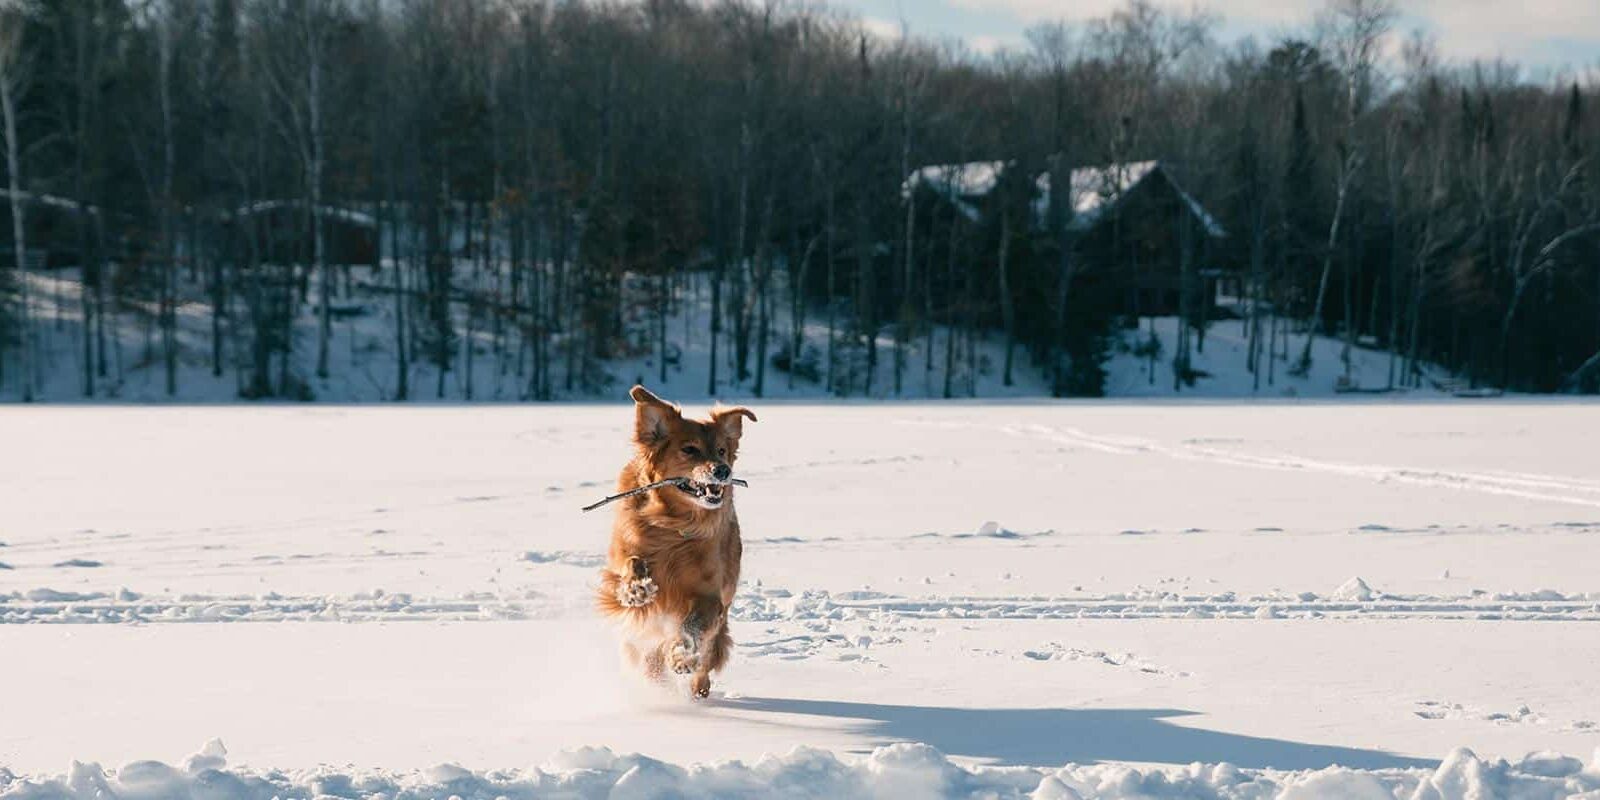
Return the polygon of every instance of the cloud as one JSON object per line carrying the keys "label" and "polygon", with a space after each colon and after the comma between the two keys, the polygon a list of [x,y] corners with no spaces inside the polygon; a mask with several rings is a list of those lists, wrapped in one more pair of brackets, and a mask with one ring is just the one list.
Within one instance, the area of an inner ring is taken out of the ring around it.
{"label": "cloud", "polygon": [[[1003,13],[1025,23],[1052,20],[1080,21],[1104,17],[1127,5],[1126,0],[1077,0],[1068,4],[1057,0],[943,0],[952,6],[977,12]],[[1283,4],[1253,0],[1215,0],[1197,3],[1158,0],[1155,5],[1174,11],[1187,12],[1195,8],[1219,14],[1232,21],[1242,21],[1266,25],[1291,25],[1309,21],[1316,6],[1296,8],[1294,4]]]}
{"label": "cloud", "polygon": [[1593,0],[1537,0],[1533,2],[1504,2],[1500,0],[1419,0],[1408,7],[1410,21],[1435,35],[1443,54],[1452,59],[1492,58],[1500,56],[1530,64],[1588,66],[1600,61],[1600,3]]}
{"label": "cloud", "polygon": [[[1395,33],[1407,36],[1412,28],[1422,28],[1436,37],[1442,54],[1455,61],[1502,57],[1538,67],[1569,65],[1580,69],[1600,63],[1600,1],[1585,0],[1399,0],[1403,14]],[[1280,3],[1267,0],[1155,0],[1157,6],[1182,13],[1197,7],[1220,16],[1224,22],[1219,33],[1225,41],[1248,33],[1267,38],[1296,31],[1307,31],[1325,3],[1319,0]],[[1107,16],[1127,4],[1122,0],[926,0],[929,10],[939,6],[963,12],[969,20],[982,21],[985,28],[1006,27],[1001,20],[1019,28],[1040,21],[1063,19],[1073,23]]]}
{"label": "cloud", "polygon": [[900,40],[904,32],[902,24],[898,22],[874,17],[864,17],[861,21],[864,29],[869,33],[880,38],[888,40]]}
{"label": "cloud", "polygon": [[983,55],[990,55],[1008,48],[1016,48],[1022,45],[1023,41],[1019,37],[987,35],[978,35],[967,38],[967,41],[973,51]]}

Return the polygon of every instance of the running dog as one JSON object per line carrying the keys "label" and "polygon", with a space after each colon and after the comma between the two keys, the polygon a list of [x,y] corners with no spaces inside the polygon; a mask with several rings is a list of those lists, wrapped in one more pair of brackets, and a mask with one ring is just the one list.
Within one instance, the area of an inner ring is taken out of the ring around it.
{"label": "running dog", "polygon": [[686,419],[678,408],[637,385],[629,392],[635,402],[634,455],[618,477],[618,493],[674,478],[678,482],[627,498],[617,506],[606,568],[602,572],[596,602],[601,613],[622,622],[624,657],[653,681],[665,681],[667,670],[689,677],[690,694],[697,699],[710,696],[710,675],[724,667],[732,646],[726,617],[737,587],[742,549],[731,481],[744,421],[757,419],[746,407],[715,408],[707,419]]}

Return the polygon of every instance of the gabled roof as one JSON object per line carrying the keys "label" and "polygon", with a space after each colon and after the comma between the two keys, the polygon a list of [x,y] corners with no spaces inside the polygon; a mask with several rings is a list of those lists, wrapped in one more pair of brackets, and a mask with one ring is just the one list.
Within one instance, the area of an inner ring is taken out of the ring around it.
{"label": "gabled roof", "polygon": [[[316,208],[316,217],[340,221],[361,227],[375,228],[377,224],[376,219],[370,214],[350,209],[326,205],[321,205]],[[263,200],[238,209],[235,214],[242,217],[283,209],[301,210],[306,207],[305,201]]]}
{"label": "gabled roof", "polygon": [[995,187],[1008,165],[1002,161],[985,161],[960,164],[922,166],[908,176],[902,186],[902,197],[907,199],[917,187],[925,187],[945,198],[972,222],[978,220],[981,214],[976,201],[988,195]]}
{"label": "gabled roof", "polygon": [[[1072,220],[1067,224],[1072,231],[1085,231],[1091,229],[1110,211],[1116,208],[1138,185],[1157,172],[1161,172],[1211,237],[1225,237],[1225,231],[1218,221],[1179,185],[1169,170],[1160,161],[1143,161],[1075,168],[1070,173]],[[1035,202],[1035,212],[1042,220],[1048,211],[1051,198],[1051,175],[1047,172],[1040,175],[1035,182],[1040,194]]]}
{"label": "gabled roof", "polygon": [[[48,194],[34,192],[22,191],[14,194],[20,201],[45,206],[53,207],[75,212],[86,212],[92,215],[99,215],[99,209],[91,205],[86,205],[70,199]],[[5,189],[0,189],[0,199],[9,200],[14,196],[12,191]]]}
{"label": "gabled roof", "polygon": [[[1153,174],[1161,172],[1211,237],[1225,237],[1225,231],[1218,221],[1179,185],[1168,168],[1156,160],[1074,168],[1070,173],[1072,218],[1068,228],[1081,232],[1091,229],[1139,185]],[[984,161],[921,167],[908,176],[902,186],[902,197],[908,197],[915,187],[926,187],[943,197],[971,221],[977,221],[981,215],[978,201],[992,192],[1010,163],[1002,161]],[[1037,195],[1032,206],[1040,223],[1046,218],[1051,200],[1051,175],[1047,171],[1036,178]]]}

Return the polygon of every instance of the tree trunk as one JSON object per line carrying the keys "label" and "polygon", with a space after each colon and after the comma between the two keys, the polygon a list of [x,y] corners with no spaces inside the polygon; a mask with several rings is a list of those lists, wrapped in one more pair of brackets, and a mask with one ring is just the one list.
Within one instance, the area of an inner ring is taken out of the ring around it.
{"label": "tree trunk", "polygon": [[322,121],[322,45],[310,19],[306,19],[305,33],[308,61],[307,97],[311,161],[308,166],[309,193],[313,231],[313,263],[319,277],[319,326],[316,371],[317,378],[329,378],[328,358],[331,335],[331,313],[332,275],[326,260],[323,203],[324,139]]}
{"label": "tree trunk", "polygon": [[409,365],[407,335],[406,285],[404,279],[404,262],[400,256],[399,213],[395,189],[391,181],[388,207],[382,218],[388,223],[390,246],[389,268],[392,273],[391,279],[394,297],[396,361],[395,400],[400,403],[409,399]]}
{"label": "tree trunk", "polygon": [[1528,284],[1527,278],[1519,278],[1514,285],[1512,295],[1505,313],[1502,318],[1499,331],[1500,379],[1500,386],[1505,389],[1511,389],[1511,380],[1512,360],[1509,346],[1515,317]]}
{"label": "tree trunk", "polygon": [[160,78],[159,97],[163,134],[163,158],[162,181],[163,259],[161,299],[162,329],[166,393],[169,398],[176,395],[176,303],[175,226],[176,200],[173,193],[173,185],[175,166],[175,136],[173,116],[171,63],[173,58],[170,25],[170,19],[162,22],[160,37]]}
{"label": "tree trunk", "polygon": [[1328,283],[1330,279],[1341,224],[1343,219],[1354,163],[1352,157],[1346,157],[1341,167],[1335,211],[1325,246],[1322,268],[1312,315],[1301,354],[1293,370],[1297,374],[1303,375],[1308,374],[1312,363],[1311,351],[1316,335],[1322,324],[1322,315]]}
{"label": "tree trunk", "polygon": [[30,281],[27,264],[22,179],[17,132],[13,74],[0,74],[0,111],[3,111],[6,139],[6,153],[9,181],[14,256],[19,278],[19,289],[21,308],[20,320],[22,353],[21,364],[21,400],[26,403],[34,402],[34,376]]}
{"label": "tree trunk", "polygon": [[998,280],[999,298],[1005,332],[1005,347],[1003,373],[1003,386],[1011,387],[1013,382],[1012,376],[1015,335],[1015,309],[1009,281],[1009,259],[1011,240],[1011,216],[1009,207],[1002,198],[1000,238],[998,256]]}
{"label": "tree trunk", "polygon": [[826,347],[826,372],[825,387],[830,394],[839,392],[836,380],[836,340],[837,312],[835,246],[835,200],[833,183],[830,178],[826,188],[824,233],[825,231],[825,242],[824,258],[826,265],[827,342]]}
{"label": "tree trunk", "polygon": [[958,327],[957,298],[965,295],[955,293],[958,232],[960,228],[959,220],[955,219],[953,214],[947,237],[946,281],[950,290],[944,316],[946,331],[946,341],[943,388],[942,396],[947,399],[953,397],[953,378],[955,362],[955,344]]}

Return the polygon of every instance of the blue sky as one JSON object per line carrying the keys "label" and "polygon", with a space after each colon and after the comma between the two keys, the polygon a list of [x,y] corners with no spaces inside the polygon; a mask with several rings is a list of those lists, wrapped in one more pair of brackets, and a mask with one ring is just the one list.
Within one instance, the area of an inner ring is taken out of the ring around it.
{"label": "blue sky", "polygon": [[[1456,61],[1502,56],[1541,72],[1564,67],[1591,70],[1600,65],[1600,0],[1402,0],[1402,31],[1421,28],[1435,36],[1445,57]],[[877,26],[892,27],[904,20],[917,35],[963,38],[976,49],[988,50],[998,45],[1020,42],[1027,25],[1046,19],[1082,20],[1103,15],[1120,5],[1122,0],[831,0],[831,4],[853,11]],[[1222,16],[1221,38],[1228,41],[1248,34],[1270,39],[1287,32],[1305,29],[1322,4],[1319,0],[1275,3],[1264,0],[1209,0],[1198,5]],[[1157,4],[1176,9],[1191,8],[1189,1],[1157,0]]]}

